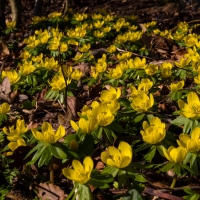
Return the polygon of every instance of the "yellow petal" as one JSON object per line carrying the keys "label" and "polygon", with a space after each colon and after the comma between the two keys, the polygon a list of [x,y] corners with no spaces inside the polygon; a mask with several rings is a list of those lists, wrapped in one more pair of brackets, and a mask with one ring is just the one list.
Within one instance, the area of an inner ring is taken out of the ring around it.
{"label": "yellow petal", "polygon": [[77,132],[79,129],[78,125],[72,120],[70,120],[70,123],[73,129]]}
{"label": "yellow petal", "polygon": [[108,149],[108,151],[112,158],[112,156],[115,156],[120,155],[120,153],[118,149],[112,146],[109,146]]}
{"label": "yellow petal", "polygon": [[42,125],[42,132],[50,132],[48,133],[53,132],[53,129],[51,124],[47,122],[44,122]]}
{"label": "yellow petal", "polygon": [[72,165],[75,171],[83,171],[84,170],[83,165],[79,162],[81,161],[76,160],[73,160],[72,163]]}
{"label": "yellow petal", "polygon": [[179,99],[178,101],[178,105],[181,110],[183,110],[188,107],[188,104],[183,101],[184,100]]}
{"label": "yellow petal", "polygon": [[61,138],[65,136],[65,129],[61,124],[55,134],[55,139],[56,141]]}
{"label": "yellow petal", "polygon": [[132,159],[129,157],[123,157],[122,160],[120,167],[121,168],[127,167],[131,162]]}
{"label": "yellow petal", "polygon": [[132,150],[131,146],[127,143],[122,141],[122,143],[121,141],[118,147],[119,150],[121,154],[122,154],[126,157],[129,157],[131,161],[132,157]]}
{"label": "yellow petal", "polygon": [[91,157],[87,156],[84,160],[83,162],[83,166],[86,172],[90,172],[90,174],[92,170],[94,165],[93,160],[92,161]]}
{"label": "yellow petal", "polygon": [[107,165],[109,165],[109,166],[118,168],[121,167],[117,165],[112,159],[108,158],[107,161]]}
{"label": "yellow petal", "polygon": [[107,164],[107,160],[109,157],[107,152],[102,152],[101,154],[101,158],[102,162],[105,162],[103,163]]}
{"label": "yellow petal", "polygon": [[157,117],[153,117],[150,121],[150,125],[153,126],[151,125],[156,126],[160,126],[161,122],[161,120]]}
{"label": "yellow petal", "polygon": [[192,132],[191,134],[191,138],[194,139],[200,139],[200,127],[195,127]]}
{"label": "yellow petal", "polygon": [[17,142],[10,142],[8,145],[9,149],[11,149],[13,151],[19,146]]}
{"label": "yellow petal", "polygon": [[170,161],[173,162],[173,160],[169,157],[168,152],[163,146],[163,153],[166,158]]}
{"label": "yellow petal", "polygon": [[143,126],[143,130],[145,130],[150,126],[148,122],[147,121],[143,121],[142,128]]}
{"label": "yellow petal", "polygon": [[190,92],[187,96],[187,100],[188,104],[198,104],[199,103],[199,99],[196,93],[194,92]]}

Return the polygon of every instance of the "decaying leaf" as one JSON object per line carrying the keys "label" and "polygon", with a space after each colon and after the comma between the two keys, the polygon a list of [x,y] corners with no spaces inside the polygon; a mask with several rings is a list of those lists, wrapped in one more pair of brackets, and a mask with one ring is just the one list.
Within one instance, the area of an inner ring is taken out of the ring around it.
{"label": "decaying leaf", "polygon": [[10,55],[10,52],[7,45],[5,41],[1,40],[0,41],[0,57],[2,60],[5,56]]}
{"label": "decaying leaf", "polygon": [[43,200],[64,200],[66,196],[65,195],[63,190],[58,186],[54,185],[50,183],[51,184],[44,183],[40,183],[36,188],[38,191],[38,197],[42,199]]}
{"label": "decaying leaf", "polygon": [[9,80],[8,77],[4,77],[4,78],[1,85],[0,86],[0,99],[6,100],[6,101],[10,103],[11,101],[10,96],[9,98],[9,94],[11,91],[11,85]]}

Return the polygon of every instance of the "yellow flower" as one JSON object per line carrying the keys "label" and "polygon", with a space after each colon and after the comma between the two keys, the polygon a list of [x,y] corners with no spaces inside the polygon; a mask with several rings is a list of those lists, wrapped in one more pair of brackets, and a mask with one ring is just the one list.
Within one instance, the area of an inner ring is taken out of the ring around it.
{"label": "yellow flower", "polygon": [[141,91],[148,92],[151,87],[153,86],[153,82],[151,81],[147,78],[145,80],[144,77],[141,81],[141,82],[138,86],[138,90]]}
{"label": "yellow flower", "polygon": [[157,117],[154,117],[150,120],[150,124],[146,121],[143,122],[142,127],[143,125],[143,130],[140,131],[141,134],[144,142],[151,144],[156,144],[163,140],[164,139],[166,134],[165,125],[165,124],[160,122],[162,121]]}
{"label": "yellow flower", "polygon": [[171,76],[171,74],[172,64],[168,62],[169,63],[165,62],[163,63],[162,63],[160,67],[161,67],[161,73],[164,78],[167,78]]}
{"label": "yellow flower", "polygon": [[5,126],[3,129],[3,132],[7,135],[7,139],[10,141],[18,141],[16,140],[21,139],[21,137],[28,129],[26,125],[25,124],[24,120],[22,120],[18,119],[16,123],[16,127],[14,130],[14,126],[8,128],[8,130]]}
{"label": "yellow flower", "polygon": [[154,99],[152,94],[151,93],[149,97],[146,95],[148,94],[142,93],[141,94],[139,97],[132,98],[132,100],[131,107],[135,110],[139,112],[145,112],[150,108],[152,107],[154,103]]}
{"label": "yellow flower", "polygon": [[122,54],[123,55],[117,54],[118,61],[119,60],[124,60],[130,58],[132,56],[132,52],[126,52]]}
{"label": "yellow flower", "polygon": [[22,139],[18,139],[15,141],[13,141],[8,144],[9,149],[13,150],[11,151],[13,152],[7,152],[7,155],[12,155],[15,150],[20,146],[26,146],[26,142]]}
{"label": "yellow flower", "polygon": [[53,38],[49,43],[48,49],[51,50],[58,50],[58,48],[60,44],[60,38],[54,37]]}
{"label": "yellow flower", "polygon": [[101,92],[99,100],[103,103],[109,103],[113,101],[115,101],[121,96],[121,92],[120,88],[117,88],[117,91],[115,88],[111,87],[110,86],[109,90],[104,90]]}
{"label": "yellow flower", "polygon": [[111,101],[113,102],[106,103],[106,104],[110,110],[112,114],[115,114],[120,108],[120,103],[117,101]]}
{"label": "yellow flower", "polygon": [[73,181],[77,182],[81,184],[85,184],[86,183],[90,180],[90,176],[93,169],[94,164],[92,159],[89,157],[85,157],[85,159],[83,161],[83,165],[77,160],[73,160],[72,163],[73,169],[68,168],[64,168],[62,171],[63,175],[67,178]]}
{"label": "yellow flower", "polygon": [[99,126],[106,126],[112,123],[113,119],[114,121],[114,116],[108,106],[104,104],[100,104],[98,107],[94,107],[92,110],[92,117],[94,117],[97,121]]}
{"label": "yellow flower", "polygon": [[77,61],[81,59],[83,55],[84,54],[78,53],[77,53],[73,59],[73,60]]}
{"label": "yellow flower", "polygon": [[71,38],[68,42],[68,44],[78,46],[78,42],[75,40],[71,40]]}
{"label": "yellow flower", "polygon": [[60,12],[52,12],[54,13],[50,13],[48,16],[50,19],[57,18],[62,16],[62,13]]}
{"label": "yellow flower", "polygon": [[99,73],[96,69],[96,67],[92,66],[91,67],[91,76],[95,79],[97,79],[99,75]]}
{"label": "yellow flower", "polygon": [[21,53],[23,54],[20,55],[20,59],[21,58],[27,59],[31,57],[31,53],[30,55],[29,51],[25,51]]}
{"label": "yellow flower", "polygon": [[115,40],[118,44],[124,44],[128,39],[127,35],[125,34],[123,35],[118,35]]}
{"label": "yellow flower", "polygon": [[170,146],[167,151],[164,147],[163,150],[164,156],[171,162],[175,163],[179,163],[183,161],[185,158],[187,154],[187,150],[186,149],[182,147],[178,147],[176,148],[172,146]]}
{"label": "yellow flower", "polygon": [[180,68],[182,68],[186,66],[190,63],[191,59],[189,57],[187,58],[182,57],[179,62],[175,62],[175,65]]}
{"label": "yellow flower", "polygon": [[190,138],[189,135],[185,134],[180,134],[179,136],[179,140],[177,140],[178,145],[184,148],[189,152],[196,152],[200,150],[200,127],[195,127],[192,132]]}
{"label": "yellow flower", "polygon": [[80,119],[76,124],[75,122],[71,120],[70,123],[72,127],[76,132],[77,132],[80,128],[82,132],[88,134],[86,133],[91,133],[98,125],[96,119],[92,118],[88,120],[87,120],[84,118],[80,118]]}
{"label": "yellow flower", "polygon": [[93,26],[97,28],[101,28],[103,26],[104,22],[105,21],[96,20],[98,21],[93,22]]}
{"label": "yellow flower", "polygon": [[185,103],[183,100],[179,99],[178,101],[178,105],[181,110],[180,109],[179,114],[187,118],[199,118],[200,116],[200,103],[199,98],[195,92],[190,92],[187,96],[187,102],[189,103]]}
{"label": "yellow flower", "polygon": [[153,76],[158,70],[158,66],[154,64],[151,64],[147,65],[147,67],[145,69],[146,74],[150,76]]}
{"label": "yellow flower", "polygon": [[25,75],[27,75],[33,72],[34,70],[35,72],[35,68],[36,69],[34,65],[32,65],[32,61],[28,62],[26,61],[25,60],[23,64],[19,64],[20,68],[19,73]]}
{"label": "yellow flower", "polygon": [[37,23],[46,19],[46,17],[41,16],[43,17],[35,16],[33,17],[32,18],[32,24],[37,24]]}
{"label": "yellow flower", "polygon": [[104,36],[104,32],[102,32],[98,30],[97,30],[95,31],[94,31],[93,35],[98,38],[103,38]]}
{"label": "yellow flower", "polygon": [[108,22],[114,20],[114,16],[112,15],[107,15],[105,16],[104,17],[104,21]]}
{"label": "yellow flower", "polygon": [[41,44],[46,44],[47,43],[49,38],[50,38],[50,36],[48,32],[48,30],[44,30],[44,32],[40,33],[38,33],[39,37],[39,40]]}
{"label": "yellow flower", "polygon": [[39,132],[37,129],[33,128],[31,130],[34,137],[38,140],[44,142],[49,143],[51,144],[56,142],[61,138],[64,136],[65,136],[65,129],[64,127],[60,125],[56,132],[53,129],[51,124],[47,122],[44,122],[42,125],[42,132]]}
{"label": "yellow flower", "polygon": [[58,65],[58,61],[55,60],[54,57],[50,58],[46,57],[44,61],[45,62],[41,61],[40,65],[42,66],[40,67],[43,67],[48,70],[59,70],[57,69],[61,66]]}
{"label": "yellow flower", "polygon": [[105,62],[99,62],[95,64],[96,70],[96,71],[100,73],[106,71],[107,67],[107,63]]}
{"label": "yellow flower", "polygon": [[7,103],[3,103],[0,107],[0,114],[5,114],[10,111],[10,105]]}
{"label": "yellow flower", "polygon": [[119,168],[119,169],[127,167],[131,162],[132,158],[132,151],[131,146],[127,143],[122,141],[122,142],[119,143],[118,149],[112,146],[109,146],[107,151],[101,153],[101,160],[106,164],[112,167]]}
{"label": "yellow flower", "polygon": [[200,83],[200,73],[198,76],[194,77],[194,82],[199,85]]}
{"label": "yellow flower", "polygon": [[109,45],[111,46],[107,48],[107,52],[112,53],[114,53],[116,50],[116,46],[114,45]]}
{"label": "yellow flower", "polygon": [[183,80],[181,81],[180,81],[176,83],[171,83],[169,87],[168,88],[172,91],[174,92],[180,90],[184,87],[184,80]]}
{"label": "yellow flower", "polygon": [[76,80],[78,81],[78,79],[79,81],[82,75],[82,72],[79,70],[77,69],[73,71],[71,75],[71,79]]}
{"label": "yellow flower", "polygon": [[76,21],[82,21],[87,18],[87,14],[83,13],[83,14],[76,13],[75,15],[74,13],[74,17]]}
{"label": "yellow flower", "polygon": [[109,77],[112,79],[117,79],[121,77],[123,73],[122,69],[120,68],[122,67],[118,67],[110,69],[109,73]]}
{"label": "yellow flower", "polygon": [[17,82],[19,82],[17,81],[21,78],[20,77],[16,71],[15,70],[13,71],[2,71],[2,78],[6,77],[7,76],[11,84],[11,85]]}
{"label": "yellow flower", "polygon": [[184,38],[185,44],[189,47],[194,46],[198,41],[198,40],[195,35],[191,34],[189,34]]}
{"label": "yellow flower", "polygon": [[126,33],[126,34],[128,41],[133,42],[134,42],[140,39],[142,35],[142,32],[136,31],[138,32],[134,32],[130,31]]}
{"label": "yellow flower", "polygon": [[111,28],[110,26],[107,26],[105,27],[101,30],[105,33],[106,33],[110,32]]}
{"label": "yellow flower", "polygon": [[80,52],[87,52],[91,47],[90,43],[86,44],[82,45],[84,46],[78,48]]}
{"label": "yellow flower", "polygon": [[50,84],[52,88],[52,90],[61,90],[66,87],[65,81],[63,75],[62,74],[60,75],[55,75],[52,80]]}
{"label": "yellow flower", "polygon": [[43,56],[42,52],[41,54],[37,56],[33,56],[32,59],[32,61],[37,62],[37,63],[41,61],[43,57]]}
{"label": "yellow flower", "polygon": [[[130,68],[138,69],[142,69],[146,68],[146,58],[143,58],[142,60],[138,57],[136,57],[133,61],[133,65],[134,66],[130,65]],[[132,59],[130,59],[129,61],[130,63]]]}
{"label": "yellow flower", "polygon": [[104,17],[100,14],[93,14],[92,17],[93,20],[99,20],[103,18]]}
{"label": "yellow flower", "polygon": [[68,49],[68,45],[65,43],[60,43],[60,52],[66,52]]}
{"label": "yellow flower", "polygon": [[16,25],[16,21],[10,21],[12,22],[7,21],[6,24],[7,28],[14,28]]}

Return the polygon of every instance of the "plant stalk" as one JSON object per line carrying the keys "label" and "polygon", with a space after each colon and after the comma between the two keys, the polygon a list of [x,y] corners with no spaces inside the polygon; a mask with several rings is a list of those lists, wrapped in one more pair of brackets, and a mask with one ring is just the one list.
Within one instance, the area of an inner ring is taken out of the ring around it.
{"label": "plant stalk", "polygon": [[50,181],[53,185],[54,183],[54,171],[53,162],[53,158],[52,156],[50,163]]}
{"label": "plant stalk", "polygon": [[174,188],[176,184],[177,179],[177,175],[175,174],[172,181],[170,188]]}

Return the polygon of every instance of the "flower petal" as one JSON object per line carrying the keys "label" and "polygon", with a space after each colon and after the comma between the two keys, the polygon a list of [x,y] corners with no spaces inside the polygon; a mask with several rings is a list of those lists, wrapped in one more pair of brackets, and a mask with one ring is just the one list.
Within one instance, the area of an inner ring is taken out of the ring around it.
{"label": "flower petal", "polygon": [[72,163],[72,165],[75,171],[83,171],[84,170],[83,166],[80,161],[76,160],[73,160]]}
{"label": "flower petal", "polygon": [[190,92],[187,96],[187,100],[188,104],[199,104],[199,98],[195,92]]}
{"label": "flower petal", "polygon": [[121,141],[118,147],[119,150],[121,154],[122,154],[126,157],[130,157],[128,158],[132,159],[132,150],[131,146],[127,143],[122,141],[122,143]]}

